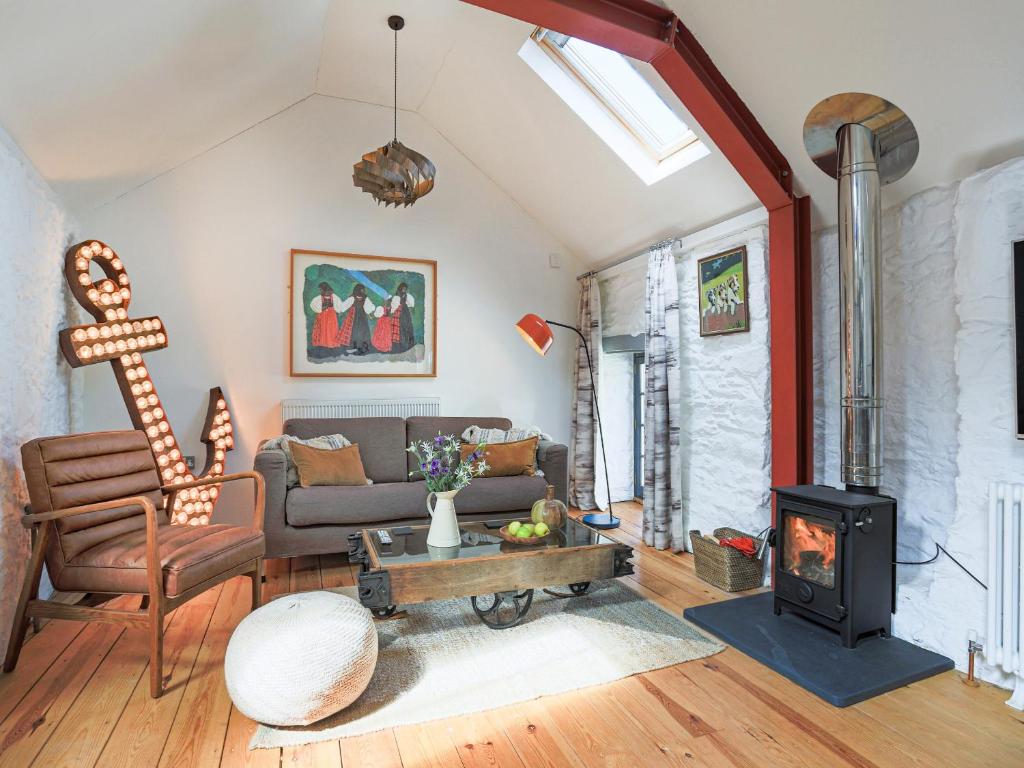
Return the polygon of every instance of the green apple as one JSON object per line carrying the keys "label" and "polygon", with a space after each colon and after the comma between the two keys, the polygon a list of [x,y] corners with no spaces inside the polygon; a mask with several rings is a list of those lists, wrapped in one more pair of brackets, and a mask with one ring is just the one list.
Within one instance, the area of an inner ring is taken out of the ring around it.
{"label": "green apple", "polygon": [[535,529],[535,536],[546,536],[550,530],[547,524],[542,522],[536,524]]}
{"label": "green apple", "polygon": [[520,521],[512,521],[508,526],[508,532],[513,535],[516,535],[518,531],[522,525]]}
{"label": "green apple", "polygon": [[520,527],[514,535],[518,538],[529,538],[533,535],[524,527]]}
{"label": "green apple", "polygon": [[524,530],[528,531],[527,536],[534,536],[535,526],[531,523],[525,523],[521,526],[520,530]]}

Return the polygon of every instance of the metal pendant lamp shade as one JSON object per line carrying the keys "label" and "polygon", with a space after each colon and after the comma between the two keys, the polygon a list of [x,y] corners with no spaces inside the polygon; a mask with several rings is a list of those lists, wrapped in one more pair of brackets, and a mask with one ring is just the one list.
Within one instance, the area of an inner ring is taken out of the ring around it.
{"label": "metal pendant lamp shade", "polygon": [[436,169],[432,162],[423,155],[403,145],[397,138],[397,32],[404,27],[404,19],[400,16],[390,16],[387,24],[395,32],[394,123],[394,137],[391,142],[364,155],[353,167],[353,181],[355,186],[370,194],[378,203],[406,207],[433,190]]}

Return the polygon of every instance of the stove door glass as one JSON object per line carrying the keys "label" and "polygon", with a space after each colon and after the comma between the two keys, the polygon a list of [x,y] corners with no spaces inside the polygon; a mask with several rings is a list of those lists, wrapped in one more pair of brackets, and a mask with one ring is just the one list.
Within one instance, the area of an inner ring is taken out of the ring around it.
{"label": "stove door glass", "polygon": [[806,516],[786,511],[784,517],[782,564],[782,570],[805,580],[829,589],[835,589],[836,558],[836,527],[834,523],[820,518]]}

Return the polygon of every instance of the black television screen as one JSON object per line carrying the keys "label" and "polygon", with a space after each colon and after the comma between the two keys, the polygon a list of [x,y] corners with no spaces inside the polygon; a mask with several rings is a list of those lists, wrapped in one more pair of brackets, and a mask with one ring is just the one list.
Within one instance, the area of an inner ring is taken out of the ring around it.
{"label": "black television screen", "polygon": [[1018,439],[1024,439],[1024,241],[1018,241],[1013,244],[1014,270],[1014,320],[1016,367],[1016,431]]}

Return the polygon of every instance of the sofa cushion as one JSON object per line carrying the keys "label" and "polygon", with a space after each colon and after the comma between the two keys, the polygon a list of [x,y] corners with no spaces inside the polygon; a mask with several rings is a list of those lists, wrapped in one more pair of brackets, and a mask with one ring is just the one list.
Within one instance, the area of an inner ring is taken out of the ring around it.
{"label": "sofa cushion", "polygon": [[[456,513],[474,514],[481,513],[498,513],[523,510],[529,510],[534,502],[545,497],[547,482],[543,477],[522,475],[511,477],[475,478],[470,485],[460,491],[455,499]],[[422,483],[413,483],[412,485],[425,485]]]}
{"label": "sofa cushion", "polygon": [[307,488],[295,487],[288,492],[285,504],[285,515],[288,524],[295,527],[322,525],[360,525],[371,527],[376,524],[411,517],[427,517],[425,483],[396,482],[392,483],[376,483],[371,486],[318,486]]}
{"label": "sofa cushion", "polygon": [[283,424],[283,433],[306,439],[323,435],[341,433],[352,443],[359,443],[360,454],[367,477],[377,483],[390,483],[405,482],[408,478],[408,473],[405,450],[407,446],[405,420],[397,417],[370,417],[345,419],[290,419]]}
{"label": "sofa cushion", "polygon": [[[536,476],[538,436],[519,441],[489,444],[483,448],[483,459],[486,469],[480,477],[487,478],[527,475]],[[477,451],[477,445],[463,444],[460,447],[460,459],[464,462]]]}
{"label": "sofa cushion", "polygon": [[[468,427],[476,425],[489,428],[510,429],[512,425],[510,420],[503,418],[481,417],[409,417],[405,423],[406,429],[405,446],[414,441],[418,442],[432,440],[439,432],[444,435],[453,434],[457,440]],[[407,472],[414,472],[417,468],[416,459],[410,454],[406,454]],[[413,481],[422,478],[418,474],[412,477]]]}
{"label": "sofa cushion", "polygon": [[361,458],[358,443],[337,449],[317,449],[297,442],[290,446],[302,487],[321,486],[364,486],[368,484]]}

